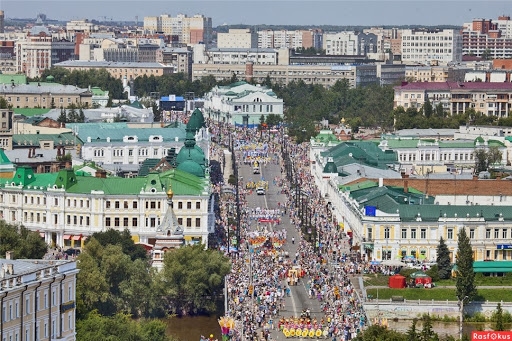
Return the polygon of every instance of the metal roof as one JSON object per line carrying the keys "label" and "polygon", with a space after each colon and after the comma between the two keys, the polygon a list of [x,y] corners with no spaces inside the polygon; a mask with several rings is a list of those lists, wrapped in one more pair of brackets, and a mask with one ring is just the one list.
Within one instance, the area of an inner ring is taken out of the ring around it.
{"label": "metal roof", "polygon": [[173,66],[169,66],[164,64],[159,63],[143,62],[121,62],[99,61],[91,61],[69,60],[54,64],[55,67],[90,67],[119,68],[173,68]]}

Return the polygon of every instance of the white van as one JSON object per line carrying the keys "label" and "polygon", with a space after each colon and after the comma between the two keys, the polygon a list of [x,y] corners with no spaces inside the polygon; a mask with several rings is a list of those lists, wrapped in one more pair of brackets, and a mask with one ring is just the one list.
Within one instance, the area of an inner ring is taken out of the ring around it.
{"label": "white van", "polygon": [[257,189],[256,187],[256,191],[257,195],[265,195],[266,193],[265,189],[261,187],[258,187]]}

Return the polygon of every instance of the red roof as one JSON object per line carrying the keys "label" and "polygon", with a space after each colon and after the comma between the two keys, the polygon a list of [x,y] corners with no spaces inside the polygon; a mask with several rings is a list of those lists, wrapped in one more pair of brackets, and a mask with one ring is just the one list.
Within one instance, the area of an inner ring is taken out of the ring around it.
{"label": "red roof", "polygon": [[461,89],[462,90],[479,90],[483,91],[494,90],[508,90],[512,91],[512,82],[419,82],[407,83],[405,82],[400,86],[395,87],[395,89],[402,90],[445,90],[445,91]]}

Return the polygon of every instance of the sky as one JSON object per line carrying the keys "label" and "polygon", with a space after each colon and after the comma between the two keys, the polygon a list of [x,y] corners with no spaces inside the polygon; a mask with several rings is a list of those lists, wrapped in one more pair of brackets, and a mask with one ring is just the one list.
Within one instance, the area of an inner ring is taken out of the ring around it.
{"label": "sky", "polygon": [[475,18],[495,19],[500,15],[512,15],[512,1],[492,0],[447,0],[443,1],[429,0],[400,0],[396,1],[378,0],[325,0],[316,1],[294,0],[230,0],[226,1],[210,0],[189,0],[185,1],[169,0],[106,0],[102,1],[88,0],[0,0],[0,9],[4,10],[6,18],[35,18],[38,13],[45,13],[48,18],[62,20],[93,19],[102,21],[105,17],[109,19],[135,21],[138,15],[138,22],[142,23],[144,16],[154,16],[162,14],[185,14],[189,16],[201,14],[212,18],[214,27],[222,24],[273,25],[359,25],[368,26],[391,25],[423,25],[427,26],[444,25],[461,25]]}

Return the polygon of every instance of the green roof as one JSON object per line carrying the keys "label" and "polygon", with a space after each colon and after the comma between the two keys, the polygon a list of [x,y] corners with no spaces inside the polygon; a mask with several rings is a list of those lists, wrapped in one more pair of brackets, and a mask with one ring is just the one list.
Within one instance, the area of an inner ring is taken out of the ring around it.
{"label": "green roof", "polygon": [[10,160],[6,155],[3,149],[0,148],[0,165],[12,165],[12,162]]}
{"label": "green roof", "polygon": [[59,145],[66,146],[71,146],[81,144],[83,144],[83,142],[71,132],[65,132],[67,133],[53,134],[19,134],[13,135],[13,147],[32,146],[39,146],[41,141],[53,141],[54,145],[59,146]]}
{"label": "green roof", "polygon": [[14,114],[21,115],[28,117],[37,116],[43,115],[48,113],[51,109],[41,108],[14,108],[12,109],[14,113]]}
{"label": "green roof", "polygon": [[320,131],[320,133],[314,137],[314,141],[318,143],[322,143],[335,142],[339,143],[340,142],[337,138],[333,133],[328,133],[324,131]]}
{"label": "green roof", "polygon": [[356,190],[368,188],[375,187],[378,185],[376,182],[369,180],[368,180],[361,182],[352,184],[350,185],[341,185],[340,184],[339,189],[345,191],[349,191],[351,192]]}
{"label": "green roof", "polygon": [[512,261],[475,261],[473,264],[473,268],[475,273],[485,273],[504,272],[509,273],[507,272],[512,272]]}
{"label": "green roof", "polygon": [[383,169],[387,169],[389,164],[393,164],[398,162],[397,153],[391,150],[382,151],[375,142],[361,141],[346,141],[330,148],[320,154],[325,157],[332,156],[337,167],[352,163],[359,163]]}
{"label": "green roof", "polygon": [[154,168],[161,160],[162,159],[154,158],[148,158],[144,160],[140,167],[138,172],[138,176],[147,176],[152,168]]}
{"label": "green roof", "polygon": [[449,218],[453,218],[457,217],[462,218],[484,218],[485,221],[496,221],[503,219],[508,221],[512,220],[512,210],[510,206],[498,206],[480,205],[476,206],[464,205],[436,205],[425,204],[421,205],[401,205],[399,209],[400,217],[402,221],[415,221],[418,217],[418,213],[423,221],[437,221],[441,218],[445,217]]}
{"label": "green roof", "polygon": [[13,80],[15,84],[26,84],[27,80],[27,78],[25,75],[21,74],[0,74],[0,84],[12,84],[12,82]]}
{"label": "green roof", "polygon": [[201,110],[200,110],[196,108],[192,113],[186,126],[186,129],[193,132],[196,132],[203,127],[205,127],[205,120]]}
{"label": "green roof", "polygon": [[89,136],[92,142],[106,142],[109,137],[111,142],[123,142],[124,136],[137,136],[139,142],[145,141],[149,141],[150,136],[162,136],[164,141],[174,141],[176,136],[180,140],[184,140],[185,136],[185,125],[181,124],[177,127],[170,125],[166,127],[159,127],[151,128],[130,128],[126,122],[103,123],[67,123],[65,127],[78,132],[78,136],[85,142]]}

